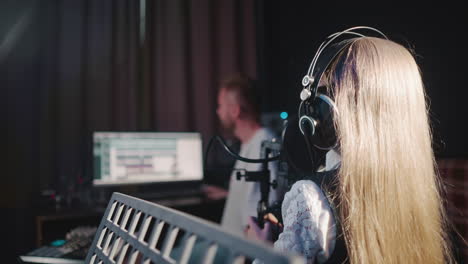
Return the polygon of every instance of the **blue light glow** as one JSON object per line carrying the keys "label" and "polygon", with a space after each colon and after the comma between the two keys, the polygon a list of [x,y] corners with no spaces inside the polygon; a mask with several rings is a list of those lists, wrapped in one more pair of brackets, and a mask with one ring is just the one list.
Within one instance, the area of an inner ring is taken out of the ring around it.
{"label": "blue light glow", "polygon": [[283,119],[287,119],[288,115],[288,113],[286,112],[281,112],[280,117]]}

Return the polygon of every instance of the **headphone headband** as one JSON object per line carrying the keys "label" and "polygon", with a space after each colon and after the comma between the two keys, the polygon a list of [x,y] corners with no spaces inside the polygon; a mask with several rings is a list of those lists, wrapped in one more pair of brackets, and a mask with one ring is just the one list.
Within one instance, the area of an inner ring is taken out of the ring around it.
{"label": "headphone headband", "polygon": [[[357,26],[329,35],[321,44],[313,59],[305,76],[303,77],[302,82],[303,88],[300,95],[301,100],[304,101],[311,97],[315,98],[317,95],[317,88],[320,80],[323,74],[335,57],[346,47],[358,38],[365,37],[367,36],[355,31],[358,30],[369,30],[388,40],[387,36],[380,31],[374,28],[365,26]],[[356,37],[331,45],[334,41],[342,35],[352,35]],[[320,59],[321,62],[317,69],[317,63]]]}

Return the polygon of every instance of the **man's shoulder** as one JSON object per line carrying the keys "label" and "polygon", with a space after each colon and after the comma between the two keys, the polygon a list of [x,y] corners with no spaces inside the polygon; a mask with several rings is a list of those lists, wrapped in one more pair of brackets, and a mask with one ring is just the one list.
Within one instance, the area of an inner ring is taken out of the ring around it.
{"label": "man's shoulder", "polygon": [[274,132],[270,128],[266,127],[261,127],[257,133],[259,134],[259,138],[262,140],[268,140],[277,137]]}
{"label": "man's shoulder", "polygon": [[275,136],[274,132],[270,129],[269,128],[261,127],[255,133],[252,139],[248,141],[248,142],[244,144],[244,148],[253,149],[255,149],[257,152],[261,145],[264,141],[273,139]]}

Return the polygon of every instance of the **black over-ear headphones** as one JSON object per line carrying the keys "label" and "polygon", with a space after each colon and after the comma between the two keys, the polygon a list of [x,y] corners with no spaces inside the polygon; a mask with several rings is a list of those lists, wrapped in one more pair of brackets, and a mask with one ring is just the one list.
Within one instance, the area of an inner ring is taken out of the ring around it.
{"label": "black over-ear headphones", "polygon": [[[350,28],[340,32],[335,33],[327,37],[324,42],[320,45],[309,67],[307,74],[303,77],[302,82],[303,89],[300,94],[301,101],[298,112],[299,122],[299,129],[304,136],[309,149],[311,144],[322,150],[327,150],[335,147],[337,143],[333,117],[337,114],[335,105],[332,99],[326,95],[318,92],[319,84],[323,74],[328,68],[338,54],[351,44],[357,38],[363,37],[367,36],[358,32],[367,30],[377,34],[383,38],[388,39],[382,32],[372,27],[360,26]],[[338,37],[348,35],[353,37],[337,42]]]}

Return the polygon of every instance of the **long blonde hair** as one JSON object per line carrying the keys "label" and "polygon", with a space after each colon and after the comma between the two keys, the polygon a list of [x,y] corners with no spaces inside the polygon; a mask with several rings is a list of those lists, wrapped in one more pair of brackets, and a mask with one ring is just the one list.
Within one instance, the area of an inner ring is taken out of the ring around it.
{"label": "long blonde hair", "polygon": [[354,40],[348,49],[341,53],[328,74],[329,91],[334,98],[338,113],[335,120],[342,162],[339,172],[339,190],[337,194],[341,203],[340,209],[343,231],[351,263],[437,263],[452,262],[444,226],[445,220],[439,189],[438,176],[434,167],[434,158],[424,90],[418,67],[410,52],[400,45],[384,39],[366,37]]}

